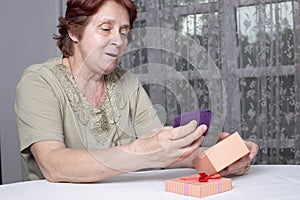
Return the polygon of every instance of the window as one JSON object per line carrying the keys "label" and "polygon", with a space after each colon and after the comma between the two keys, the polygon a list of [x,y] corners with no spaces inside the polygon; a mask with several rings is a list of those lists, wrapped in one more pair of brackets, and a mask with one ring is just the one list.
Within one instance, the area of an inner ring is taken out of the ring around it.
{"label": "window", "polygon": [[[223,78],[227,96],[218,100],[227,102],[224,130],[231,132],[238,131],[246,139],[256,141],[260,146],[260,152],[256,162],[266,164],[300,164],[300,42],[300,24],[299,1],[293,0],[239,0],[235,1],[229,0],[134,0],[138,8],[138,18],[135,24],[135,28],[158,27],[175,30],[184,36],[189,37],[198,42],[209,54]],[[153,48],[144,48],[126,53],[120,66],[137,74],[154,104],[161,104],[158,108],[162,120],[167,125],[171,125],[175,116],[183,112],[195,108],[196,104],[189,98],[194,94],[198,103],[198,109],[210,109],[211,105],[210,95],[214,92],[209,90],[205,81],[196,71],[190,60],[180,56],[189,54],[190,46],[179,41],[170,41],[181,54]],[[62,6],[67,0],[60,0]],[[199,60],[207,58],[199,57]]]}

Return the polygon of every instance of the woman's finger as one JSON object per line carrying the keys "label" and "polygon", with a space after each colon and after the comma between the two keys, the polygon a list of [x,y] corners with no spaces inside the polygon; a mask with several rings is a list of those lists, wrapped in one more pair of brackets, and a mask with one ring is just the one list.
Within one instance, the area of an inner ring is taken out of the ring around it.
{"label": "woman's finger", "polygon": [[184,148],[191,145],[192,143],[202,137],[204,136],[202,136],[207,129],[207,126],[203,124],[204,125],[200,125],[196,130],[182,138],[172,141],[174,142],[174,145],[178,146],[180,148]]}
{"label": "woman's finger", "polygon": [[249,155],[249,159],[252,159],[250,160],[254,159],[254,158],[257,154],[259,150],[259,146],[258,145],[254,143],[249,141],[245,141],[245,143],[250,151]]}
{"label": "woman's finger", "polygon": [[249,155],[247,155],[242,158],[229,166],[223,170],[221,171],[221,175],[225,176],[230,174],[235,175],[240,175],[248,171],[250,167],[251,159],[250,160]]}
{"label": "woman's finger", "polygon": [[229,136],[230,136],[230,133],[226,132],[222,132],[219,136],[217,142],[217,143],[223,140]]}
{"label": "woman's finger", "polygon": [[180,160],[183,159],[184,159],[188,157],[194,153],[195,151],[199,151],[199,147],[200,147],[204,140],[204,137],[203,136],[201,137],[196,140],[190,145],[186,147],[181,149],[178,151],[180,154]]}
{"label": "woman's finger", "polygon": [[195,131],[197,124],[198,123],[194,120],[193,120],[187,124],[186,125],[175,128],[171,132],[172,135],[168,139],[175,140],[183,138],[188,135],[192,132]]}

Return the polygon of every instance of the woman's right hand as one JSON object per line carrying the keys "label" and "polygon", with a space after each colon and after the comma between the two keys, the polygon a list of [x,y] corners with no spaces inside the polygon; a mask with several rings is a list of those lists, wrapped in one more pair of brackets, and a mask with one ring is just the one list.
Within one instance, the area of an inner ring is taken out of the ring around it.
{"label": "woman's right hand", "polygon": [[206,125],[202,125],[197,128],[197,124],[196,121],[192,121],[186,125],[175,128],[171,127],[163,127],[158,130],[154,130],[150,133],[142,136],[134,142],[130,144],[130,151],[144,158],[139,161],[144,162],[138,164],[145,167],[143,168],[157,168],[166,167],[174,163],[185,159],[198,150],[203,141],[203,135],[208,127]]}

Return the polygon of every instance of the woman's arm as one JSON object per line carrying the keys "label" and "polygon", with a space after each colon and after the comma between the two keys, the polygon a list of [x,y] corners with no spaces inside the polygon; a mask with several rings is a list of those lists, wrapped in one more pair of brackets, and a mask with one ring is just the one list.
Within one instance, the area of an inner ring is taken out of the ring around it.
{"label": "woman's arm", "polygon": [[[51,182],[92,182],[114,176],[126,171],[132,171],[137,170],[143,165],[143,161],[137,157],[133,158],[129,152],[129,145],[119,147],[100,150],[75,149],[67,148],[63,142],[55,141],[41,141],[33,144],[30,149],[36,160],[45,178]],[[119,163],[117,166],[112,165],[113,160]]]}
{"label": "woman's arm", "polygon": [[71,149],[66,147],[63,142],[53,141],[46,141],[34,143],[30,149],[36,160],[43,174],[48,181],[55,182],[94,182],[120,174],[145,168],[155,168],[166,167],[175,162],[183,160],[189,157],[196,151],[203,141],[203,134],[206,129],[206,125],[196,128],[196,122],[193,121],[184,126],[176,128],[169,127],[165,127],[143,136],[128,145],[99,150]]}

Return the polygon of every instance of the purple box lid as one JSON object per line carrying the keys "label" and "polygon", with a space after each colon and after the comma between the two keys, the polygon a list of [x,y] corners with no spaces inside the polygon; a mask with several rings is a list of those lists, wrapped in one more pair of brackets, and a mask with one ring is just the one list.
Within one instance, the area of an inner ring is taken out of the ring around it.
{"label": "purple box lid", "polygon": [[209,110],[193,110],[195,111],[185,112],[175,118],[174,121],[173,127],[175,128],[176,127],[188,124],[190,121],[195,120],[197,121],[197,126],[199,126],[202,124],[208,125],[207,126],[207,131],[202,135],[205,136],[206,136],[210,123],[212,115],[212,112]]}

